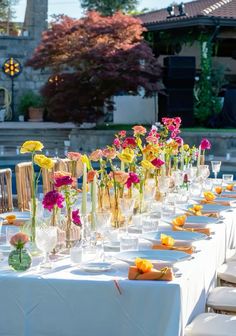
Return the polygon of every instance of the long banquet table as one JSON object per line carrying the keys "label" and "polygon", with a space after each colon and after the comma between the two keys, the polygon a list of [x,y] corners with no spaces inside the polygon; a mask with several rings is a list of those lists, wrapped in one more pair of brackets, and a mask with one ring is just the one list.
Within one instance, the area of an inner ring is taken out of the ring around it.
{"label": "long banquet table", "polygon": [[[205,311],[205,302],[210,289],[216,285],[216,268],[224,262],[227,248],[235,248],[236,244],[235,225],[235,219],[236,209],[224,214],[224,220],[218,224],[212,225],[213,234],[210,239],[203,240],[196,243],[196,252],[191,260],[182,262],[178,264],[180,276],[171,282],[139,281],[127,281],[128,264],[116,261],[111,271],[96,274],[84,272],[77,267],[71,265],[70,258],[65,258],[56,262],[54,269],[47,271],[40,271],[34,266],[28,272],[18,273],[9,270],[6,260],[1,263],[0,274],[0,336],[91,336],[96,335],[111,336],[182,336],[186,325],[198,314]],[[118,282],[120,292],[115,284],[114,279]]]}

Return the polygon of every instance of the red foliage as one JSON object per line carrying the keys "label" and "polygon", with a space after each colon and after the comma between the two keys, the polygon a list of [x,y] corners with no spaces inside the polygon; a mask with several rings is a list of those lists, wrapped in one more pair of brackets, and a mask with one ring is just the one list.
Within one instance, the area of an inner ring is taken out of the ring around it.
{"label": "red foliage", "polygon": [[43,33],[42,41],[36,50],[32,58],[28,61],[28,65],[36,69],[51,68],[54,73],[60,74],[61,79],[57,84],[48,82],[43,89],[43,93],[47,100],[50,113],[63,121],[69,119],[73,120],[90,119],[96,114],[103,109],[104,104],[109,103],[112,96],[121,91],[138,94],[141,87],[145,90],[146,96],[151,95],[153,91],[159,91],[160,68],[151,50],[144,40],[142,34],[145,30],[138,19],[118,12],[110,17],[104,17],[96,12],[89,12],[85,18],[75,20],[65,16],[59,17],[49,30]]}

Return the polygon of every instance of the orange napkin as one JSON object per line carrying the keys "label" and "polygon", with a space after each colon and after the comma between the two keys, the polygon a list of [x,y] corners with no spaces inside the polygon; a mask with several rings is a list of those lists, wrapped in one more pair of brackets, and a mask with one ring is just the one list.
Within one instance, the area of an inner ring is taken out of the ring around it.
{"label": "orange napkin", "polygon": [[176,226],[174,226],[172,227],[173,231],[184,231],[197,232],[205,234],[209,236],[211,234],[211,230],[208,228],[183,228]]}
{"label": "orange napkin", "polygon": [[221,197],[224,198],[224,197],[231,198],[236,198],[236,194],[234,192],[233,194],[229,192],[228,193],[222,194]]}
{"label": "orange napkin", "polygon": [[173,250],[180,251],[184,252],[188,254],[192,254],[194,251],[194,247],[192,246],[169,246],[161,244],[154,244],[152,247],[152,249],[157,250]]}
{"label": "orange napkin", "polygon": [[130,280],[151,280],[168,281],[172,281],[174,278],[174,276],[172,268],[170,268],[166,267],[160,270],[152,269],[150,271],[143,273],[142,274],[136,266],[131,266],[129,267],[128,278]]}
{"label": "orange napkin", "polygon": [[204,204],[217,204],[225,206],[230,206],[230,201],[226,201],[222,199],[222,200],[213,201],[201,200],[201,202],[199,203]]}

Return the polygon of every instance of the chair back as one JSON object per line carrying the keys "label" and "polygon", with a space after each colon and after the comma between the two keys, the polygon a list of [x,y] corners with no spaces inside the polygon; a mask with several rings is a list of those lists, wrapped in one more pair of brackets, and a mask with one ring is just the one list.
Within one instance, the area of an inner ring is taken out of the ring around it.
{"label": "chair back", "polygon": [[8,212],[13,210],[12,188],[12,172],[10,168],[6,168],[8,169],[0,169],[0,213]]}
{"label": "chair back", "polygon": [[25,163],[20,163],[16,165],[15,169],[16,175],[16,185],[18,201],[18,207],[20,211],[24,211],[29,210],[29,205],[31,201],[32,195],[33,172],[32,162],[23,162]]}

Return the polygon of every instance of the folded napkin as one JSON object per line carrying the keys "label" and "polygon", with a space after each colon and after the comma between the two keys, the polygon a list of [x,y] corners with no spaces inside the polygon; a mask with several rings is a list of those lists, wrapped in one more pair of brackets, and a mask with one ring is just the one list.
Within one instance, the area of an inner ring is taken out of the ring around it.
{"label": "folded napkin", "polygon": [[152,249],[157,250],[172,250],[184,252],[188,254],[192,254],[194,251],[194,247],[192,246],[169,246],[161,244],[154,244],[152,247]]}
{"label": "folded napkin", "polygon": [[229,206],[231,205],[230,201],[226,201],[222,199],[223,200],[216,200],[212,201],[202,200],[199,202],[202,204],[217,204],[225,206]]}
{"label": "folded napkin", "polygon": [[236,193],[234,192],[235,193],[228,192],[226,193],[222,193],[221,196],[223,199],[224,197],[231,198],[236,198]]}
{"label": "folded napkin", "polygon": [[172,268],[170,268],[166,267],[160,270],[152,269],[149,271],[145,273],[141,273],[136,266],[131,266],[129,267],[128,278],[130,280],[151,280],[168,281],[172,281],[174,278],[174,274]]}
{"label": "folded napkin", "polygon": [[211,230],[208,228],[183,228],[176,226],[174,226],[172,227],[173,231],[184,231],[197,232],[202,233],[209,236],[211,234]]}

